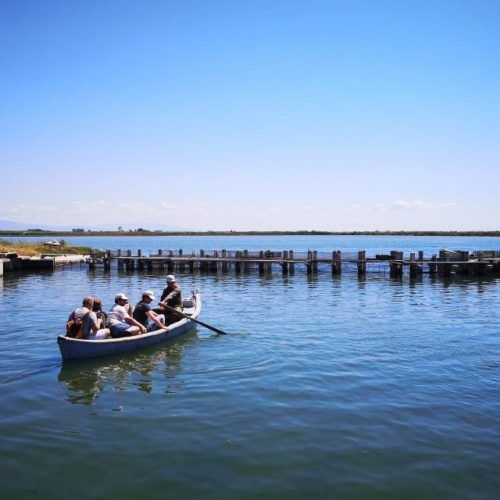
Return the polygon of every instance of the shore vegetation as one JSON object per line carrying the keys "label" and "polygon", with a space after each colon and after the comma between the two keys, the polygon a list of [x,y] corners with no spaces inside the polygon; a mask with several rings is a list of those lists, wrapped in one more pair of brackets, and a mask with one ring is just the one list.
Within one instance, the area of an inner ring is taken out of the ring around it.
{"label": "shore vegetation", "polygon": [[87,255],[93,252],[92,248],[84,246],[74,246],[66,244],[62,239],[60,242],[60,246],[48,246],[41,242],[11,242],[0,239],[0,254],[8,254],[15,253],[19,255],[34,257],[44,255],[64,255],[66,254]]}
{"label": "shore vegetation", "polygon": [[37,229],[30,229],[21,231],[17,230],[4,230],[0,229],[0,236],[18,237],[33,236],[59,237],[100,236],[119,236],[123,237],[130,236],[278,236],[282,235],[287,236],[297,235],[312,236],[330,235],[345,236],[453,236],[496,237],[500,236],[500,230],[484,231],[473,230],[463,231],[356,231],[326,231],[308,230],[286,231],[236,231],[232,230],[228,231],[174,231],[150,230],[141,228],[131,230],[105,231],[84,230],[82,229],[70,231],[52,231]]}

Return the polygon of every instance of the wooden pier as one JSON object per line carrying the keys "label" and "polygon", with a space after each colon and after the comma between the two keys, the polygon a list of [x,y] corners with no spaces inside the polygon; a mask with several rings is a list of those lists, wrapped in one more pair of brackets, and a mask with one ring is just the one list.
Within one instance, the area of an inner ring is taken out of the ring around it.
{"label": "wooden pier", "polygon": [[[84,255],[64,254],[44,254],[38,257],[19,255],[14,252],[7,252],[5,253],[0,253],[0,277],[4,273],[18,271],[54,271],[56,268],[76,264],[82,265],[89,261],[89,257]],[[95,257],[91,255],[90,260]]]}
{"label": "wooden pier", "polygon": [[276,267],[283,275],[294,274],[297,265],[305,270],[307,274],[316,274],[321,270],[328,269],[331,274],[338,275],[345,271],[356,272],[361,275],[371,272],[386,272],[393,276],[401,276],[406,273],[413,277],[425,274],[434,274],[443,276],[464,275],[483,275],[500,273],[500,251],[478,251],[474,252],[442,250],[437,254],[425,258],[423,250],[406,256],[400,251],[392,251],[388,253],[369,256],[365,250],[354,252],[342,252],[338,250],[329,252],[319,252],[312,250],[305,252],[295,252],[291,250],[276,251],[222,250],[184,252],[183,250],[160,250],[147,253],[139,250],[134,253],[130,250],[105,251],[99,254],[91,255],[88,262],[91,270],[100,267],[110,271],[112,262],[116,262],[119,270],[126,271],[165,271],[171,273],[178,271],[224,273],[228,272],[270,274]]}

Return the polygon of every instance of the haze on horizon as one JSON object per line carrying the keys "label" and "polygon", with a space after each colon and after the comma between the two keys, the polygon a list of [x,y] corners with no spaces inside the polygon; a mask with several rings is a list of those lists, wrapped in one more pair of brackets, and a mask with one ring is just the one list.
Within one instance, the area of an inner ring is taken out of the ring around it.
{"label": "haze on horizon", "polygon": [[92,229],[129,228],[212,230],[498,230],[500,174],[500,3],[491,1],[381,2],[320,0],[312,2],[147,1],[63,2],[0,2],[0,129],[0,219],[39,225],[83,227]]}

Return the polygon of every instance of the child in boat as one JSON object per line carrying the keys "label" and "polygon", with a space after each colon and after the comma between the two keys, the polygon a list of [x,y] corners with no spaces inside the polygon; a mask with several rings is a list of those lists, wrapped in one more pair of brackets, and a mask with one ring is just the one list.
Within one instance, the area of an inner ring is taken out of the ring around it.
{"label": "child in boat", "polygon": [[102,309],[102,302],[100,298],[98,297],[94,297],[94,302],[92,307],[92,311],[95,312],[98,319],[101,319],[103,325],[107,324],[106,323],[107,315]]}
{"label": "child in boat", "polygon": [[97,319],[101,321],[101,327],[99,331],[95,333],[95,338],[105,338],[111,336],[110,329],[105,327],[107,323],[107,315],[102,309],[102,300],[98,297],[94,297],[94,302],[92,307],[92,311],[96,313]]}

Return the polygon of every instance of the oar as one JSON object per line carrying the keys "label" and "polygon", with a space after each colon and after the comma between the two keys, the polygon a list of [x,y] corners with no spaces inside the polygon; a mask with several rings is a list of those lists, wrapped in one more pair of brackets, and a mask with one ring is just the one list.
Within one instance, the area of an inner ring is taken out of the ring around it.
{"label": "oar", "polygon": [[222,330],[208,324],[192,317],[181,312],[176,309],[164,304],[163,306],[164,308],[172,311],[186,318],[207,328],[219,334],[224,334],[225,336],[226,332]]}

